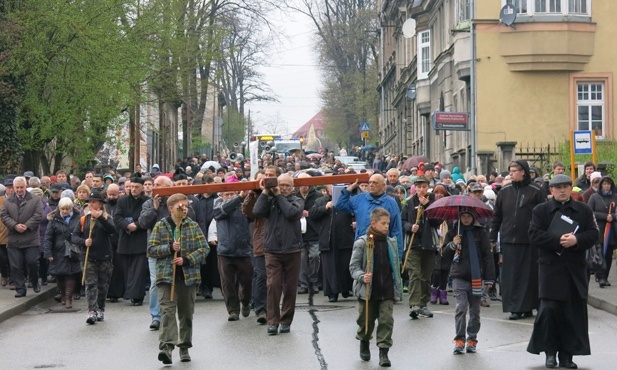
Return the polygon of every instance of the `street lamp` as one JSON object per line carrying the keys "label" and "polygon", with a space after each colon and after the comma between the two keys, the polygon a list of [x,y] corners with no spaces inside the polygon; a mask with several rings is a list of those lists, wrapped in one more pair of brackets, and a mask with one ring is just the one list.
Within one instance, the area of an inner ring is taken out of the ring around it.
{"label": "street lamp", "polygon": [[303,148],[304,138],[302,137],[299,138],[300,146],[301,152]]}

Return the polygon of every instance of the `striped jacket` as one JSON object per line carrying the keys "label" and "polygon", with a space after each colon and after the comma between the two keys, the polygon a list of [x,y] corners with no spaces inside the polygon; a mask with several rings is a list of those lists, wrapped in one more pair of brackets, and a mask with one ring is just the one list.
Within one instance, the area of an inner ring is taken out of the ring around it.
{"label": "striped jacket", "polygon": [[[198,285],[201,283],[200,271],[200,265],[207,255],[210,250],[201,229],[197,223],[189,218],[185,218],[182,223],[179,241],[181,246],[178,255],[184,257],[184,263],[181,267],[184,275],[184,279],[187,286]],[[174,229],[170,223],[168,216],[156,223],[151,233],[147,249],[148,256],[157,259],[156,264],[156,283],[172,283],[172,269],[173,251],[172,246],[174,238]]]}

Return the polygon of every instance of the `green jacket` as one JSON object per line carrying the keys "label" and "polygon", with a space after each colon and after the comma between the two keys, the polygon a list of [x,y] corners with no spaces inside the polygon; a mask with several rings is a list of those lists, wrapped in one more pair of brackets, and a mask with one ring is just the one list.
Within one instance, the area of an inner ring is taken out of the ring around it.
{"label": "green jacket", "polygon": [[[181,267],[184,275],[184,279],[187,286],[198,285],[201,283],[200,271],[200,265],[207,255],[210,250],[199,225],[194,221],[187,217],[182,221],[179,241],[181,245],[178,255],[184,258],[184,263]],[[174,239],[174,231],[167,217],[157,222],[151,233],[147,249],[148,256],[157,259],[156,264],[156,284],[163,283],[172,283],[172,269],[173,251],[172,246]]]}

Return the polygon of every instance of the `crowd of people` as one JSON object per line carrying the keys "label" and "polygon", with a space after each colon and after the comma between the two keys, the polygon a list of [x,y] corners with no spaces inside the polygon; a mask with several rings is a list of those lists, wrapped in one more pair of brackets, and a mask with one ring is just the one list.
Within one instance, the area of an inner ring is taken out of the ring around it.
{"label": "crowd of people", "polygon": [[[418,163],[416,167],[402,168],[406,158],[388,157],[367,153],[373,168],[361,170],[370,174],[369,182],[343,185],[294,186],[294,179],[357,172],[327,154],[309,157],[296,153],[288,156],[265,154],[259,161],[253,179],[249,161],[234,162],[223,156],[197,156],[178,161],[173,172],[164,173],[156,164],[147,173],[138,165],[134,172],[85,172],[83,180],[62,170],[39,177],[27,170],[22,176],[8,175],[0,190],[0,259],[1,285],[15,290],[15,298],[26,296],[28,287],[38,294],[40,286],[56,281],[59,292],[54,298],[68,309],[84,295],[88,302],[87,324],[105,321],[105,305],[123,300],[140,307],[147,297],[151,319],[149,329],[160,331],[159,360],[169,365],[174,347],[179,347],[181,361],[191,361],[188,350],[192,345],[192,318],[197,295],[210,300],[215,287],[221,289],[230,322],[255,314],[257,323],[267,326],[267,335],[291,332],[297,294],[324,294],[330,302],[355,296],[358,300],[358,338],[362,360],[370,360],[370,341],[375,330],[380,366],[389,366],[388,349],[392,346],[393,304],[407,293],[410,319],[433,318],[430,305],[449,305],[448,293],[452,291],[456,300],[454,354],[473,353],[477,349],[481,307],[489,307],[492,301],[500,300],[511,321],[536,316],[528,351],[535,354],[546,352],[546,367],[577,368],[571,356],[591,354],[587,335],[586,302],[590,273],[585,266],[585,251],[596,243],[606,244],[606,270],[595,272],[595,281],[603,288],[611,285],[608,279],[617,238],[615,231],[617,192],[613,179],[597,172],[594,163],[586,163],[584,173],[573,182],[558,161],[544,177],[524,160],[513,161],[505,172],[482,175],[462,174],[457,166],[448,171],[438,162]],[[474,207],[460,207],[456,221],[428,217],[426,209],[441,198],[468,195],[495,212],[492,217],[481,217]],[[153,195],[153,189],[200,184],[231,183],[256,180],[260,187],[253,190],[176,194],[168,196]],[[556,213],[579,225],[577,230],[558,235],[553,232]]]}

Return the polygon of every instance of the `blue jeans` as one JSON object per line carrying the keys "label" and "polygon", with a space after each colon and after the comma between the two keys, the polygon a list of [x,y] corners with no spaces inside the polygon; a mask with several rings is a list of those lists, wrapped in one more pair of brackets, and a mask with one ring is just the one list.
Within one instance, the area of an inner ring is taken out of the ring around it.
{"label": "blue jeans", "polygon": [[150,276],[150,281],[151,281],[150,285],[149,294],[149,307],[152,320],[160,320],[160,308],[158,300],[158,295],[156,286],[155,281],[156,283],[156,258],[150,258],[149,256],[148,260]]}

